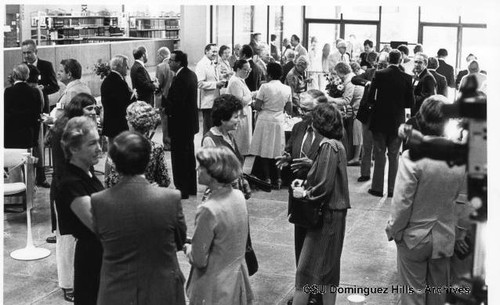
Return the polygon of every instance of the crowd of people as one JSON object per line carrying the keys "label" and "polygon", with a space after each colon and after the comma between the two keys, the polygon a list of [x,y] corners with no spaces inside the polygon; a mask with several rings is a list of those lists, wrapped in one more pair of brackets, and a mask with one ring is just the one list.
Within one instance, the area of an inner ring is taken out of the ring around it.
{"label": "crowd of people", "polygon": [[[305,284],[339,285],[341,257],[348,210],[351,206],[346,166],[360,166],[359,182],[372,181],[368,193],[377,197],[384,197],[386,153],[388,158],[387,197],[392,197],[391,216],[386,229],[388,238],[397,244],[400,283],[419,289],[427,285],[444,286],[449,284],[450,258],[454,253],[456,216],[452,213],[465,176],[465,167],[448,167],[445,162],[411,159],[407,151],[400,153],[403,135],[400,126],[406,122],[405,108],[410,110],[412,126],[424,135],[443,137],[446,121],[441,108],[447,101],[448,88],[463,88],[471,77],[476,80],[478,90],[486,94],[487,79],[473,54],[468,61],[468,71],[457,75],[446,61],[447,49],[439,49],[436,58],[425,55],[423,45],[418,45],[412,58],[407,46],[376,52],[372,40],[364,41],[364,52],[359,55],[348,52],[348,43],[341,39],[335,42],[335,52],[328,43],[321,49],[313,36],[309,52],[296,34],[278,50],[273,36],[268,46],[257,32],[248,44],[231,46],[208,44],[193,72],[188,66],[188,55],[180,50],[159,49],[155,78],[145,68],[149,53],[142,45],[133,50],[134,63],[130,69],[131,89],[126,81],[129,70],[128,56],[117,54],[111,59],[100,92],[101,110],[85,82],[81,81],[82,67],[76,59],[62,59],[56,76],[65,87],[56,105],[50,108],[47,95],[59,90],[52,64],[38,58],[35,41],[29,40],[22,42],[24,62],[14,67],[11,87],[5,89],[5,148],[31,148],[34,155],[41,155],[39,137],[41,122],[53,152],[54,165],[50,191],[52,222],[56,245],[58,279],[66,300],[81,304],[185,304],[184,276],[180,270],[176,252],[183,250],[191,266],[186,291],[191,304],[252,304],[253,298],[247,254],[251,249],[249,217],[246,202],[251,196],[251,188],[242,171],[245,161],[255,156],[254,171],[260,180],[278,189],[302,179],[300,198],[321,204],[321,226],[310,229],[295,223],[294,234],[297,271],[293,304],[304,304],[321,296],[306,294],[303,289]],[[193,237],[187,238],[181,200],[197,194],[197,184],[208,186],[197,210]],[[404,294],[402,304],[443,304],[442,295]],[[103,136],[109,144],[103,181],[97,177],[94,168],[102,154]],[[198,110],[202,117],[202,148],[195,153],[194,136],[200,131]],[[37,168],[37,185],[47,186],[41,163]],[[323,304],[335,304],[336,293],[322,295]],[[162,143],[152,142],[152,135],[161,124]],[[165,153],[171,151],[173,180],[169,175]]]}

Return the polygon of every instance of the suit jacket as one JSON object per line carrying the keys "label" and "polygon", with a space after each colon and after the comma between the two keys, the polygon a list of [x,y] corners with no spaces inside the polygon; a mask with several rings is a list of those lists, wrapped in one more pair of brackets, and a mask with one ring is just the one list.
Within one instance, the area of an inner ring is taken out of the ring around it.
{"label": "suit jacket", "polygon": [[420,74],[417,79],[414,80],[414,87],[415,105],[411,112],[413,117],[418,111],[424,100],[430,96],[436,94],[436,89],[437,85],[436,81],[426,68]]}
{"label": "suit jacket", "polygon": [[360,103],[360,107],[362,106],[361,105],[366,103],[369,95],[369,88],[366,88],[366,83],[371,82],[375,74],[376,70],[376,68],[368,68],[366,71],[358,75],[354,76],[351,80],[352,84],[365,87],[362,98]]}
{"label": "suit jacket", "polygon": [[135,61],[131,68],[130,73],[131,78],[132,82],[132,87],[137,90],[138,100],[144,101],[148,103],[154,107],[154,97],[155,87],[146,68],[141,64],[139,62]]}
{"label": "suit jacket", "polygon": [[450,65],[446,63],[443,59],[438,59],[439,65],[439,66],[436,70],[436,72],[442,75],[446,78],[447,83],[447,87],[448,86],[452,88],[455,88],[455,79],[454,68]]}
{"label": "suit jacket", "polygon": [[112,138],[119,134],[120,132],[128,130],[128,127],[126,119],[126,109],[128,106],[135,98],[132,99],[132,92],[127,83],[117,72],[112,71],[103,81],[101,87],[101,100],[103,108],[103,134],[111,138]]}
{"label": "suit jacket", "polygon": [[178,263],[176,252],[182,248],[186,238],[186,225],[182,208],[180,191],[153,186],[144,178],[140,176],[125,176],[118,184],[111,188],[91,195],[91,205],[95,232],[103,245],[103,255],[98,300],[98,305],[115,304],[185,304],[183,284],[185,280]]}
{"label": "suit jacket", "polygon": [[434,78],[435,78],[437,85],[436,93],[447,97],[448,95],[448,87],[446,77],[442,75],[435,70],[429,70],[429,71]]}
{"label": "suit jacket", "polygon": [[4,94],[4,116],[5,120],[4,131],[4,148],[30,148],[36,145],[38,134],[41,109],[39,93],[25,82],[19,82],[14,85],[5,89]]}
{"label": "suit jacket", "polygon": [[369,91],[368,102],[374,105],[372,117],[370,124],[370,129],[374,132],[380,132],[389,135],[397,135],[398,126],[403,123],[405,118],[405,108],[413,108],[414,100],[411,76],[403,72],[396,65],[391,65],[384,69],[376,71]]}
{"label": "suit jacket", "polygon": [[[293,126],[290,137],[285,146],[285,151],[291,155],[292,159],[301,158],[301,153],[302,144],[308,125],[309,127],[309,123],[305,121],[300,121]],[[320,143],[324,137],[315,131],[314,132],[315,137],[312,144],[307,156],[309,159],[314,160],[317,156],[319,148]],[[295,174],[295,178],[304,179],[307,177],[308,169],[306,170],[300,170]]]}
{"label": "suit jacket", "polygon": [[168,117],[168,123],[169,133],[172,138],[177,137],[192,136],[199,132],[199,126],[197,104],[197,86],[198,82],[196,74],[188,68],[184,66],[173,79],[167,98],[165,111]]}
{"label": "suit jacket", "polygon": [[159,83],[159,91],[156,96],[157,101],[155,101],[155,106],[160,107],[165,107],[166,98],[167,98],[170,87],[174,76],[174,72],[169,69],[168,61],[164,61],[158,65],[156,69],[156,77]]}
{"label": "suit jacket", "polygon": [[257,91],[260,87],[262,79],[262,72],[260,68],[256,65],[254,61],[250,59],[248,61],[252,70],[248,76],[245,80],[245,82],[247,85],[250,91]]}
{"label": "suit jacket", "polygon": [[48,95],[55,93],[59,91],[59,86],[57,82],[56,75],[52,65],[53,64],[49,62],[44,60],[38,59],[37,63],[37,67],[40,72],[40,77],[39,84],[44,86],[43,90],[44,102],[44,108],[43,113],[49,113],[49,100]]}
{"label": "suit jacket", "polygon": [[465,178],[465,166],[459,166],[450,167],[443,161],[439,161],[426,158],[413,162],[409,157],[409,151],[403,151],[396,179],[393,199],[391,205],[391,216],[386,228],[386,232],[389,239],[393,238],[397,243],[404,242],[409,249],[413,249],[430,234],[432,234],[432,258],[450,257],[453,253],[455,238],[455,200],[458,196]]}

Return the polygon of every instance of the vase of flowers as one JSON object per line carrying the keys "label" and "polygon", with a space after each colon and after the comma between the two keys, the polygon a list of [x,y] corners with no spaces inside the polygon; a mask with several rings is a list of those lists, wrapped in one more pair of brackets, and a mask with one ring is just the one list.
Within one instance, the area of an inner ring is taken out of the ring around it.
{"label": "vase of flowers", "polygon": [[324,75],[327,81],[326,89],[329,96],[333,98],[337,98],[342,96],[344,92],[345,88],[345,87],[342,80],[337,74],[333,73],[328,73]]}

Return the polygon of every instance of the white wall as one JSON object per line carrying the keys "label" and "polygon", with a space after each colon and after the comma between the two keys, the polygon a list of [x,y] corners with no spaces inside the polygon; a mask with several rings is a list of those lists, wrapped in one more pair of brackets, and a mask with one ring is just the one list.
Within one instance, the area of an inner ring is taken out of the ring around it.
{"label": "white wall", "polygon": [[209,6],[197,5],[194,6],[187,5],[181,6],[180,35],[179,49],[188,54],[188,63],[190,68],[195,66],[198,61],[204,56],[204,48],[209,42],[210,36],[209,13],[210,11]]}

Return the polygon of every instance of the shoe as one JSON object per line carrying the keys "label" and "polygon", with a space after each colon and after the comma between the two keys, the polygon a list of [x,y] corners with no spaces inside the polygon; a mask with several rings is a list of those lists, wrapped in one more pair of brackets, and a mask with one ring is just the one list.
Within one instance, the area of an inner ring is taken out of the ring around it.
{"label": "shoe", "polygon": [[63,292],[64,298],[67,302],[74,302],[74,290],[72,289],[66,289],[62,288]]}
{"label": "shoe", "polygon": [[392,198],[393,196],[393,192],[388,192],[388,198]]}
{"label": "shoe", "polygon": [[381,197],[383,197],[383,193],[381,192],[370,189],[369,188],[368,193],[374,196]]}
{"label": "shoe", "polygon": [[359,182],[364,182],[370,180],[370,176],[361,176],[356,180]]}
{"label": "shoe", "polygon": [[292,305],[293,303],[293,298],[287,301],[287,305]]}
{"label": "shoe", "polygon": [[277,179],[276,183],[273,185],[273,188],[277,190],[280,190],[282,185],[282,181],[281,179]]}
{"label": "shoe", "polygon": [[360,162],[358,161],[349,161],[348,163],[347,161],[347,166],[360,166]]}
{"label": "shoe", "polygon": [[50,188],[50,184],[46,181],[48,180],[44,180],[43,182],[36,183],[36,185],[44,188]]}
{"label": "shoe", "polygon": [[46,238],[46,242],[49,243],[56,243],[56,236],[50,236]]}

